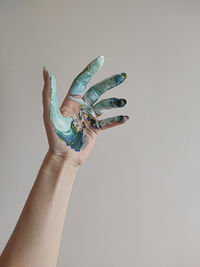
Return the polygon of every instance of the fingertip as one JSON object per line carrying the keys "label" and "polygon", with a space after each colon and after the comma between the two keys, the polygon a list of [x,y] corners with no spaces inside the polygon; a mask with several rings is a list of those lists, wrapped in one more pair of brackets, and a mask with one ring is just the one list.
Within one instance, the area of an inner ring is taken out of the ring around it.
{"label": "fingertip", "polygon": [[117,120],[118,123],[122,123],[126,122],[129,118],[129,116],[127,115],[119,115],[117,119]]}
{"label": "fingertip", "polygon": [[97,64],[98,70],[103,66],[104,62],[104,56],[102,55],[97,57],[96,57],[93,62],[93,64],[94,62],[96,66]]}
{"label": "fingertip", "polygon": [[127,104],[127,100],[122,98],[123,99],[119,99],[118,101],[118,105],[119,107],[123,107]]}
{"label": "fingertip", "polygon": [[43,76],[44,82],[46,82],[49,74],[47,69],[44,65],[43,68]]}
{"label": "fingertip", "polygon": [[115,76],[116,82],[117,84],[115,85],[122,84],[120,83],[124,82],[124,80],[125,80],[127,76],[126,73],[122,73],[120,74],[116,74]]}
{"label": "fingertip", "polygon": [[126,120],[130,119],[131,118],[127,115],[124,116]]}
{"label": "fingertip", "polygon": [[44,65],[43,67],[43,71],[49,72],[48,71],[47,69]]}
{"label": "fingertip", "polygon": [[121,74],[124,79],[128,78],[127,77],[127,74],[124,72],[121,73]]}
{"label": "fingertip", "polygon": [[98,56],[99,62],[102,63],[103,63],[105,59],[103,55],[99,55],[101,56]]}

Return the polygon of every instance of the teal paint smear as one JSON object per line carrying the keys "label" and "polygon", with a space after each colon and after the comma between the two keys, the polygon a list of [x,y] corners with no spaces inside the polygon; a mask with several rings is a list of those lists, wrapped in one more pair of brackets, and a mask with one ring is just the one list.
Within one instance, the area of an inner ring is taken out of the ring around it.
{"label": "teal paint smear", "polygon": [[94,109],[95,113],[99,116],[106,112],[107,111],[113,108],[124,107],[126,105],[127,101],[124,99],[113,98],[115,97],[112,98],[104,99],[100,101],[96,104],[94,105]]}
{"label": "teal paint smear", "polygon": [[[104,62],[104,57],[100,56],[95,59],[75,78],[69,91],[69,98],[78,102],[81,106],[78,116],[81,121],[82,119],[82,113],[88,114],[87,119],[90,123],[91,127],[96,128],[102,128],[110,125],[115,122],[120,123],[124,122],[128,116],[117,116],[98,121],[97,117],[109,109],[115,107],[123,107],[126,103],[126,99],[120,99],[114,98],[106,99],[101,101],[95,105],[93,105],[99,98],[102,94],[123,82],[127,77],[126,73],[117,74],[112,76],[93,86],[89,89],[83,97],[83,99],[73,97],[73,95],[82,96],[83,92],[85,89],[88,83],[96,72],[101,68]],[[57,97],[56,92],[56,81],[52,73],[49,72],[50,76],[52,92],[51,92],[50,115],[50,119],[54,126],[56,134],[60,137],[59,138],[65,142],[67,146],[69,146],[76,151],[79,151],[87,146],[88,142],[88,136],[84,134],[83,129],[87,128],[91,130],[82,120],[81,124],[82,127],[79,131],[76,126],[78,127],[77,120],[70,116],[65,117],[61,114]]]}
{"label": "teal paint smear", "polygon": [[104,119],[99,121],[99,127],[98,127],[97,127],[96,122],[96,121],[90,118],[90,123],[93,128],[104,128],[102,127],[108,126],[114,123],[115,122],[119,123],[119,124],[124,122],[125,120],[129,118],[129,116],[125,115],[119,115],[121,116],[116,116]]}
{"label": "teal paint smear", "polygon": [[90,116],[96,117],[96,115],[92,106],[88,105],[83,99],[75,98],[71,96],[70,97],[70,98],[77,102],[81,105],[81,113],[84,112],[87,114],[92,115]]}
{"label": "teal paint smear", "polygon": [[94,85],[88,90],[84,96],[85,101],[90,105],[95,103],[99,98],[102,94],[116,86],[120,84],[125,80],[127,76],[125,73],[121,73],[121,74],[114,75],[108,78],[107,78],[100,82]]}
{"label": "teal paint smear", "polygon": [[64,117],[61,113],[60,110],[56,93],[56,81],[52,73],[50,72],[49,72],[51,83],[52,92],[51,93],[50,114],[50,119],[54,126],[56,134],[65,142],[67,146],[69,146],[76,151],[79,151],[85,147],[85,142],[87,142],[86,137],[87,136],[83,134],[83,129],[82,129],[78,131],[76,126],[75,125],[75,121],[73,117],[69,116]]}
{"label": "teal paint smear", "polygon": [[79,114],[79,118],[82,118],[82,113],[84,113],[93,117],[94,118],[95,118],[97,126],[97,128],[99,124],[98,123],[97,117],[93,107],[87,104],[84,100],[79,98],[75,98],[71,96],[69,96],[69,98],[79,103],[81,106]]}
{"label": "teal paint smear", "polygon": [[52,73],[53,72],[49,72],[50,77],[51,81],[51,86],[52,90],[51,94],[50,113],[50,118],[53,124],[54,124],[55,130],[62,132],[66,131],[66,129],[70,129],[72,120],[73,120],[73,117],[65,117],[61,114],[57,97],[56,92],[56,81]]}
{"label": "teal paint smear", "polygon": [[91,79],[98,71],[102,66],[104,62],[104,57],[102,56],[98,56],[100,57],[95,58],[92,62],[88,64],[84,70],[75,78],[70,89],[70,95],[82,95],[87,85]]}

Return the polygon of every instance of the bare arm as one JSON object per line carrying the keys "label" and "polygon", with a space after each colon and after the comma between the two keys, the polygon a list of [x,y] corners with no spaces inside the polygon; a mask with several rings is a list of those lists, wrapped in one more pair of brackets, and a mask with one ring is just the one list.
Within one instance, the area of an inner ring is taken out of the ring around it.
{"label": "bare arm", "polygon": [[56,83],[53,74],[45,69],[43,71],[44,82],[43,95],[43,104],[44,110],[43,114],[44,122],[49,144],[49,149],[42,164],[37,177],[26,202],[15,228],[0,258],[0,267],[55,267],[57,260],[64,222],[71,192],[73,184],[77,171],[89,154],[92,148],[98,133],[103,130],[124,123],[128,118],[128,116],[117,116],[101,120],[97,120],[99,116],[111,108],[124,106],[127,103],[125,99],[110,98],[102,100],[95,105],[101,94],[123,82],[126,77],[125,73],[114,75],[93,86],[83,95],[86,85],[95,73],[99,70],[103,63],[103,57],[98,57],[89,64],[86,67],[74,80],[60,108],[58,104],[56,93]]}
{"label": "bare arm", "polygon": [[78,167],[72,162],[63,160],[57,156],[48,152],[43,162],[38,175],[27,200],[18,222],[10,239],[0,259],[0,266],[19,267],[31,267],[40,266],[47,267],[56,266],[56,264],[63,227],[66,212],[72,187]]}

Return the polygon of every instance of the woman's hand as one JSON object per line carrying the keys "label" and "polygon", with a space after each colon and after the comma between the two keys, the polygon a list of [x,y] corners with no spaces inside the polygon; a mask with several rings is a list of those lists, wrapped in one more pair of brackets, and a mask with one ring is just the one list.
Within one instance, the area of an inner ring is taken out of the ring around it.
{"label": "woman's hand", "polygon": [[81,165],[88,155],[92,147],[99,132],[105,129],[119,125],[125,122],[130,117],[122,115],[99,120],[99,116],[101,115],[111,108],[123,107],[126,103],[126,99],[112,98],[104,99],[96,103],[100,96],[107,91],[123,82],[126,78],[126,74],[124,73],[114,75],[92,86],[84,94],[84,91],[88,83],[96,72],[101,68],[104,62],[104,56],[99,56],[86,66],[84,70],[75,78],[60,108],[59,106],[56,93],[56,82],[53,74],[44,67],[43,70],[44,83],[43,94],[43,117],[49,144],[49,152],[54,156],[73,161],[76,165]]}

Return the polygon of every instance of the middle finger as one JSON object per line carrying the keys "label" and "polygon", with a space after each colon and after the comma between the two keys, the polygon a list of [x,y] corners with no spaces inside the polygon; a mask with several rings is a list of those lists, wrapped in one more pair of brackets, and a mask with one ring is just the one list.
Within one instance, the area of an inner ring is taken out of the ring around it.
{"label": "middle finger", "polygon": [[122,74],[117,74],[110,77],[96,84],[89,88],[89,89],[85,94],[83,97],[84,101],[88,103],[90,105],[94,104],[99,98],[102,94],[114,87],[120,84],[125,80],[127,76],[126,73],[120,73]]}

